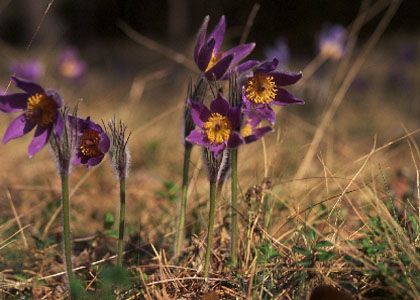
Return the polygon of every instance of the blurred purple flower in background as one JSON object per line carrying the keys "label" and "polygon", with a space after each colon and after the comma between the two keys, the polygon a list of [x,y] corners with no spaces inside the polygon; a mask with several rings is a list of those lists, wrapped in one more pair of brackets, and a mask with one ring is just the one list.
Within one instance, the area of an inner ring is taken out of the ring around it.
{"label": "blurred purple flower in background", "polygon": [[17,77],[28,80],[33,81],[38,81],[43,77],[44,73],[44,66],[41,61],[40,61],[36,59],[27,59],[29,60],[21,61],[15,61],[11,63],[10,67],[10,71]]}
{"label": "blurred purple flower in background", "polygon": [[79,51],[73,47],[68,47],[61,52],[58,58],[58,70],[61,75],[66,78],[71,79],[79,79],[85,74],[86,70],[86,63],[80,57]]}
{"label": "blurred purple flower in background", "polygon": [[273,46],[265,48],[264,53],[266,59],[272,61],[275,57],[279,62],[280,67],[286,66],[289,61],[290,55],[290,53],[287,41],[283,38],[279,37],[281,38],[278,38]]}
{"label": "blurred purple flower in background", "polygon": [[244,142],[243,141],[239,133],[233,129],[238,128],[240,123],[240,107],[231,107],[227,101],[219,94],[217,98],[211,102],[209,110],[203,103],[198,103],[190,102],[192,118],[197,128],[192,131],[186,138],[187,141],[207,148],[216,155],[222,153],[225,148],[235,148]]}
{"label": "blurred purple flower in background", "polygon": [[304,101],[294,96],[281,87],[294,84],[302,78],[302,73],[291,73],[281,72],[276,70],[278,63],[278,59],[274,59],[271,61],[264,62],[257,66],[252,76],[247,79],[243,88],[243,98],[245,109],[245,113],[253,119],[262,120],[267,120],[273,125],[275,121],[275,114],[271,107],[273,104],[283,106],[291,104],[304,104]]}
{"label": "blurred purple flower in background", "polygon": [[225,17],[222,16],[212,32],[207,37],[207,30],[209,19],[208,15],[204,20],[199,30],[194,53],[194,59],[200,71],[202,71],[209,80],[214,80],[227,79],[231,73],[235,71],[240,73],[250,69],[258,63],[255,61],[247,61],[238,65],[238,63],[251,53],[255,46],[255,43],[251,43],[239,45],[224,52],[220,50],[224,38],[226,26]]}
{"label": "blurred purple flower in background", "polygon": [[336,25],[324,26],[320,33],[318,41],[318,47],[321,55],[327,58],[334,60],[338,60],[344,55],[346,46],[347,32],[345,28],[341,25]]}
{"label": "blurred purple flower in background", "polygon": [[417,43],[413,42],[406,42],[399,45],[398,54],[398,58],[400,62],[411,64],[416,62],[418,57],[418,47]]}
{"label": "blurred purple flower in background", "polygon": [[92,167],[99,164],[103,159],[105,155],[108,151],[110,147],[110,140],[106,132],[102,128],[101,126],[91,121],[89,116],[87,119],[76,118],[69,116],[70,122],[72,126],[76,126],[77,131],[78,143],[72,162],[74,165],[78,165],[82,164],[88,167]]}
{"label": "blurred purple flower in background", "polygon": [[57,110],[62,106],[62,100],[58,93],[52,90],[45,90],[39,85],[33,82],[22,80],[12,76],[13,83],[25,92],[4,95],[0,96],[0,111],[7,113],[22,111],[22,113],[10,123],[4,135],[3,140],[4,144],[13,139],[18,138],[28,133],[35,128],[35,134],[28,148],[28,153],[31,158],[46,145],[53,129],[55,129],[55,132],[59,137],[63,128],[63,121]]}

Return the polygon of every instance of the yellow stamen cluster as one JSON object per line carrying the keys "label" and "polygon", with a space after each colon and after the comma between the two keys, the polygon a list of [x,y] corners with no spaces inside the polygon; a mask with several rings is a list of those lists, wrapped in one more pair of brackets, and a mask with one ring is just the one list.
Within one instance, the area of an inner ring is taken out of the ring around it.
{"label": "yellow stamen cluster", "polygon": [[257,104],[268,104],[272,102],[275,98],[278,90],[273,76],[260,73],[257,73],[246,82],[245,92],[247,99]]}
{"label": "yellow stamen cluster", "polygon": [[252,133],[252,126],[248,123],[242,127],[240,132],[242,137],[245,137],[243,138],[250,136]]}
{"label": "yellow stamen cluster", "polygon": [[224,116],[218,113],[212,113],[209,119],[204,123],[204,127],[205,133],[209,141],[213,144],[220,144],[227,141],[229,138],[231,130],[231,126],[229,120]]}
{"label": "yellow stamen cluster", "polygon": [[101,152],[98,147],[99,142],[100,138],[99,139],[99,134],[96,130],[88,129],[83,132],[81,139],[80,137],[80,150],[83,155],[89,157],[94,157],[98,156],[102,153]]}
{"label": "yellow stamen cluster", "polygon": [[217,62],[219,59],[219,55],[215,55],[215,54],[213,51],[211,58],[205,71],[206,72],[210,70]]}
{"label": "yellow stamen cluster", "polygon": [[26,118],[30,121],[40,126],[47,126],[53,122],[57,112],[57,106],[52,98],[44,94],[38,93],[30,96],[27,100]]}

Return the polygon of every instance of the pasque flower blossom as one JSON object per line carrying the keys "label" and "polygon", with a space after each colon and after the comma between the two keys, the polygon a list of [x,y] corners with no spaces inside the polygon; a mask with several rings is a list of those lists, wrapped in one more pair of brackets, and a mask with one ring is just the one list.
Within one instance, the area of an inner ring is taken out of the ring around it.
{"label": "pasque flower blossom", "polygon": [[271,107],[273,105],[279,105],[283,106],[291,104],[304,104],[304,101],[294,96],[282,87],[294,84],[302,78],[302,73],[289,73],[278,71],[276,70],[278,63],[278,59],[273,59],[272,61],[264,62],[257,66],[253,72],[253,75],[247,78],[243,86],[243,90],[242,92],[245,112],[251,119],[262,120],[267,120],[273,125],[275,121],[275,114]]}
{"label": "pasque flower blossom", "polygon": [[32,81],[37,81],[41,79],[44,74],[44,65],[39,60],[35,59],[28,59],[30,60],[23,61],[17,62],[19,61],[12,62],[10,66],[10,69],[15,76],[21,78]]}
{"label": "pasque flower blossom", "polygon": [[91,121],[89,117],[85,119],[70,117],[72,126],[77,126],[77,133],[78,141],[72,161],[73,165],[78,165],[82,164],[91,167],[97,165],[102,161],[105,155],[108,151],[110,147],[110,140],[108,136],[101,126]]}
{"label": "pasque flower blossom", "polygon": [[322,55],[333,60],[339,60],[343,56],[345,52],[346,44],[347,33],[344,27],[340,25],[333,25],[324,27],[319,36],[318,45],[321,56]]}
{"label": "pasque flower blossom", "polygon": [[85,73],[86,69],[86,63],[80,58],[79,53],[76,48],[67,48],[60,53],[58,60],[58,70],[63,77],[71,79],[78,79],[82,77]]}
{"label": "pasque flower blossom", "polygon": [[242,44],[223,52],[221,48],[225,33],[226,26],[225,17],[222,16],[212,32],[207,37],[207,30],[209,19],[208,15],[204,20],[199,31],[194,52],[194,59],[200,71],[202,71],[209,80],[214,80],[227,79],[229,75],[234,71],[241,73],[251,68],[257,64],[257,61],[249,60],[239,64],[243,59],[251,53],[255,46],[255,43]]}
{"label": "pasque flower blossom", "polygon": [[62,99],[56,91],[50,90],[46,90],[36,83],[17,78],[18,77],[11,77],[12,83],[25,92],[2,95],[0,95],[0,111],[7,113],[18,112],[22,112],[19,116],[12,121],[6,130],[3,139],[4,144],[13,139],[18,138],[28,133],[35,128],[35,134],[28,148],[28,153],[31,158],[34,155],[46,145],[53,129],[59,137],[63,128],[63,121],[61,115],[57,112],[62,105]]}
{"label": "pasque flower blossom", "polygon": [[239,132],[234,129],[240,125],[240,116],[241,112],[239,107],[231,107],[227,101],[219,94],[217,98],[212,101],[209,110],[203,103],[190,103],[192,118],[197,128],[192,131],[186,139],[187,141],[207,148],[218,156],[225,148],[235,148],[244,142],[243,141]]}

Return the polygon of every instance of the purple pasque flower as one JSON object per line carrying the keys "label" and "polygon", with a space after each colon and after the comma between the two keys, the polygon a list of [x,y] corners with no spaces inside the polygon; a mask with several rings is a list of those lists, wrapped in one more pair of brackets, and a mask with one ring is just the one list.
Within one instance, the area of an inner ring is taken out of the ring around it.
{"label": "purple pasque flower", "polygon": [[32,81],[39,81],[42,77],[44,74],[44,67],[42,63],[38,60],[36,59],[28,59],[28,60],[20,62],[16,61],[11,63],[10,69],[11,71],[16,77]]}
{"label": "purple pasque flower", "polygon": [[221,51],[221,46],[224,38],[226,26],[225,16],[222,16],[212,32],[207,37],[207,30],[209,19],[208,15],[204,20],[199,30],[194,52],[194,59],[200,71],[202,71],[209,80],[226,80],[233,71],[241,73],[251,68],[258,63],[255,61],[249,60],[239,64],[243,59],[251,53],[255,46],[255,43],[242,44],[225,51]]}
{"label": "purple pasque flower", "polygon": [[245,115],[240,130],[240,134],[245,144],[248,144],[258,140],[261,138],[266,134],[272,131],[272,127],[270,126],[260,126],[261,120],[258,118],[254,116]]}
{"label": "purple pasque flower", "polygon": [[287,41],[283,38],[282,39],[281,37],[277,39],[275,43],[272,47],[268,47],[264,50],[264,54],[267,60],[272,60],[276,58],[281,66],[285,66],[288,62],[290,57],[290,53]]}
{"label": "purple pasque flower", "polygon": [[59,56],[58,61],[58,70],[61,75],[66,78],[73,79],[78,79],[82,77],[85,73],[86,69],[86,64],[80,57],[79,53],[77,49],[72,47],[69,47],[62,51]]}
{"label": "purple pasque flower", "polygon": [[19,93],[0,95],[0,111],[7,113],[21,111],[22,113],[10,123],[4,135],[3,140],[4,144],[13,139],[23,136],[35,128],[35,134],[28,148],[28,153],[31,158],[45,146],[48,141],[52,131],[54,129],[56,134],[60,137],[63,127],[63,121],[61,116],[58,112],[62,104],[62,100],[59,94],[53,90],[46,90],[36,83],[17,78],[17,77],[10,78],[16,86],[24,91]]}
{"label": "purple pasque flower", "polygon": [[85,119],[73,117],[69,116],[72,126],[76,126],[77,138],[78,141],[76,146],[75,153],[72,159],[72,164],[76,165],[80,165],[82,164],[88,167],[92,167],[99,164],[103,159],[105,155],[108,151],[110,147],[110,140],[106,132],[102,128],[101,126],[91,121],[89,116]]}
{"label": "purple pasque flower", "polygon": [[243,140],[240,135],[241,134],[234,129],[239,127],[240,123],[240,117],[241,113],[240,108],[231,107],[220,93],[217,98],[212,101],[209,110],[205,105],[201,103],[190,102],[192,119],[197,127],[186,137],[187,141],[207,148],[216,155],[222,153],[225,148],[235,148],[242,144]]}
{"label": "purple pasque flower", "polygon": [[294,84],[302,78],[302,73],[287,73],[276,70],[278,63],[278,59],[274,59],[271,61],[264,62],[257,66],[253,72],[253,75],[247,78],[243,86],[242,94],[244,105],[244,110],[246,114],[256,120],[267,120],[273,125],[275,121],[275,114],[271,107],[273,105],[278,105],[283,106],[291,104],[304,104],[304,101],[294,96],[282,87]]}
{"label": "purple pasque flower", "polygon": [[321,55],[327,58],[333,59],[334,60],[338,60],[344,55],[346,47],[347,32],[345,28],[341,25],[336,24],[331,26],[325,26],[322,30],[319,36],[318,41],[318,47]]}

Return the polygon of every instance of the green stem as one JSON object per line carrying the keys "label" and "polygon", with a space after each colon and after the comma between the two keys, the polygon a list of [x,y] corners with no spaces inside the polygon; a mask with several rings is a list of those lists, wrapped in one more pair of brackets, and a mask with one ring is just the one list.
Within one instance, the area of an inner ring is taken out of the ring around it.
{"label": "green stem", "polygon": [[186,212],[187,198],[189,182],[189,171],[190,159],[192,148],[192,144],[186,142],[184,152],[183,170],[182,193],[182,198],[180,204],[179,211],[179,215],[175,243],[175,257],[177,257],[181,254],[184,236],[185,218]]}
{"label": "green stem", "polygon": [[121,178],[123,179],[120,179],[120,206],[119,227],[119,234],[117,251],[117,266],[122,266],[123,258],[123,247],[124,239],[125,217],[125,199],[126,189],[125,178]]}
{"label": "green stem", "polygon": [[238,210],[237,203],[237,196],[238,176],[237,172],[238,150],[234,148],[231,152],[231,263],[233,267],[236,267],[237,263],[238,239],[238,227],[237,214]]}
{"label": "green stem", "polygon": [[208,228],[207,238],[206,253],[205,257],[204,276],[206,278],[208,278],[209,269],[210,263],[210,259],[212,246],[213,236],[213,231],[215,220],[216,197],[216,182],[214,181],[210,181],[210,207],[209,211]]}
{"label": "green stem", "polygon": [[68,174],[61,174],[62,196],[62,204],[63,226],[64,252],[66,266],[66,270],[69,284],[73,281],[74,277],[74,273],[73,273],[71,256],[72,256],[71,244],[70,235],[70,228],[69,205],[69,195],[68,178]]}

